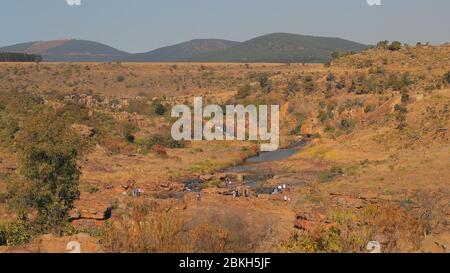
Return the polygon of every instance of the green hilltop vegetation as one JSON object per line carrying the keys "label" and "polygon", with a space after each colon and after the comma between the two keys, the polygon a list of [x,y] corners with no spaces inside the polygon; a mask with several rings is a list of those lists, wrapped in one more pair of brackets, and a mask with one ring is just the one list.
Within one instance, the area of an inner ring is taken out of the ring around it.
{"label": "green hilltop vegetation", "polygon": [[215,39],[197,39],[186,42],[170,46],[160,48],[146,53],[134,54],[126,58],[127,61],[150,62],[166,62],[189,61],[197,55],[211,52],[215,52],[220,50],[227,49],[240,43],[238,42],[225,40]]}
{"label": "green hilltop vegetation", "polygon": [[275,33],[258,37],[245,42],[239,42],[216,39],[198,39],[170,46],[163,47],[146,53],[131,54],[97,42],[82,40],[61,40],[24,43],[0,48],[0,51],[7,52],[37,54],[42,55],[44,61],[83,62],[107,62],[114,61],[137,62],[247,62],[288,63],[292,62],[315,63],[325,63],[330,61],[334,52],[339,54],[351,52],[359,52],[367,48],[367,45],[362,44],[338,38],[319,37],[285,33]]}
{"label": "green hilltop vegetation", "polygon": [[65,40],[43,41],[23,43],[0,48],[0,52],[23,53],[42,55],[44,61],[90,62],[103,62],[114,61],[123,58],[129,54],[104,44],[92,41],[71,39],[72,40]]}
{"label": "green hilltop vegetation", "polygon": [[330,61],[333,52],[360,52],[369,46],[338,38],[332,38],[320,37],[283,33],[276,33],[255,38],[246,42],[241,43],[233,47],[227,49],[199,55],[193,58],[192,61],[209,62],[299,62],[322,63]]}
{"label": "green hilltop vegetation", "polygon": [[41,62],[42,60],[42,56],[34,54],[19,53],[5,52],[0,52],[0,62]]}

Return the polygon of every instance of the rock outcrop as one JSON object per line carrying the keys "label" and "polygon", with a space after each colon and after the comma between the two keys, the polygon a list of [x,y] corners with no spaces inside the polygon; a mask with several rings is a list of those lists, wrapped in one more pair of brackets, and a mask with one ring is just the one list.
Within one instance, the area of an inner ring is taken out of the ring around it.
{"label": "rock outcrop", "polygon": [[73,124],[71,127],[76,133],[84,137],[90,137],[94,136],[95,132],[95,129],[91,127],[85,126],[87,125],[77,124]]}
{"label": "rock outcrop", "polygon": [[34,240],[32,243],[25,245],[10,247],[0,247],[0,253],[102,253],[103,251],[102,247],[98,239],[84,233],[82,233],[72,236],[58,237],[50,234],[41,236]]}

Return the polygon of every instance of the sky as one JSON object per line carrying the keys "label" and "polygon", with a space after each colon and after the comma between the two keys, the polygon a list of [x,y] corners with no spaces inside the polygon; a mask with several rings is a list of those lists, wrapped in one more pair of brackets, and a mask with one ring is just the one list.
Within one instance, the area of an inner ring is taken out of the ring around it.
{"label": "sky", "polygon": [[367,0],[69,0],[74,2],[81,1],[81,5],[68,5],[67,0],[0,0],[0,47],[22,42],[77,38],[96,41],[130,52],[145,52],[159,47],[199,38],[216,38],[243,41],[262,35],[277,32],[285,32],[309,35],[338,37],[372,45],[381,40],[399,40],[405,43],[414,44],[419,41],[439,44],[450,42],[450,0],[380,0],[382,5],[368,5]]}

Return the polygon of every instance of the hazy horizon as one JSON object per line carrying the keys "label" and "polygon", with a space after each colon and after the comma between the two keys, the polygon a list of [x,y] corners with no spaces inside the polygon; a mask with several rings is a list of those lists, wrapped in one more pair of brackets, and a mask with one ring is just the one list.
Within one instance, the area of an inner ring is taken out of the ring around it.
{"label": "hazy horizon", "polygon": [[2,7],[3,14],[0,18],[0,23],[11,27],[0,39],[0,47],[24,42],[66,39],[79,39],[96,41],[132,53],[149,51],[163,46],[167,46],[195,39],[224,39],[242,42],[258,36],[278,32],[327,37],[337,37],[366,44],[373,44],[381,40],[399,40],[405,43],[428,42],[435,44],[442,44],[450,41],[450,17],[446,16],[450,8],[450,1],[442,0],[427,1],[411,0],[382,0],[382,6],[369,6],[365,0],[348,0],[344,1],[326,0],[286,0],[282,2],[271,0],[248,0],[244,2],[235,0],[222,1],[200,0],[183,1],[179,0],[168,1],[160,0],[145,1],[137,0],[126,2],[122,0],[81,0],[81,6],[69,6],[65,0],[44,0],[40,1],[20,0],[6,0]]}

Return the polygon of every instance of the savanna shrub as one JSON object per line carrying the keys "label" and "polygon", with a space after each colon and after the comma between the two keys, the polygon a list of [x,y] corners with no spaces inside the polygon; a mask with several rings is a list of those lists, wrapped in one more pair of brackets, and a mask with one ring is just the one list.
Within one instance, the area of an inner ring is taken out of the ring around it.
{"label": "savanna shrub", "polygon": [[450,71],[448,72],[444,75],[444,81],[449,84],[450,84]]}

